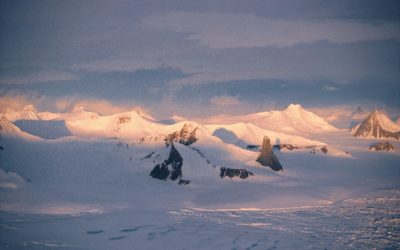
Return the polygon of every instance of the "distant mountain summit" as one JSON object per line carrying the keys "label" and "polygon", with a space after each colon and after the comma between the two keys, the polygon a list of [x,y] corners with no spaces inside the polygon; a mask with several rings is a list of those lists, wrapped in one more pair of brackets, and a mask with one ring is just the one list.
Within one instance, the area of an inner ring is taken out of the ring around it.
{"label": "distant mountain summit", "polygon": [[299,104],[290,104],[285,110],[274,110],[267,112],[262,112],[249,114],[240,116],[228,115],[221,115],[208,118],[205,122],[209,124],[234,124],[239,122],[248,123],[252,123],[264,129],[280,132],[291,134],[301,135],[315,133],[335,132],[339,130],[317,115],[307,110]]}
{"label": "distant mountain summit", "polygon": [[375,110],[368,115],[365,120],[360,123],[351,129],[351,134],[356,137],[365,138],[385,138],[400,139],[400,126],[392,121],[384,112],[379,110]]}
{"label": "distant mountain summit", "polygon": [[16,121],[17,120],[39,120],[41,119],[38,114],[38,112],[34,106],[32,105],[26,105],[22,110],[10,112],[4,114],[7,119],[12,122]]}

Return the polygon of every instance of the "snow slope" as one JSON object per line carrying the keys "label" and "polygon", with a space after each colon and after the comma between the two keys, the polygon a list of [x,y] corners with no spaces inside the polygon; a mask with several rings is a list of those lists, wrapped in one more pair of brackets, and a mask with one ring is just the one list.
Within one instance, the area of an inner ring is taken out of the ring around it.
{"label": "snow slope", "polygon": [[253,124],[249,123],[235,123],[237,124],[221,125],[219,124],[207,125],[204,126],[209,130],[212,135],[218,136],[224,141],[243,146],[246,146],[250,144],[257,145],[261,145],[262,139],[265,135],[271,139],[272,143],[279,144],[285,144],[302,145],[306,146],[311,145],[325,145],[324,143],[314,140],[310,140],[300,136],[290,135],[284,133],[276,132],[269,130],[263,129]]}

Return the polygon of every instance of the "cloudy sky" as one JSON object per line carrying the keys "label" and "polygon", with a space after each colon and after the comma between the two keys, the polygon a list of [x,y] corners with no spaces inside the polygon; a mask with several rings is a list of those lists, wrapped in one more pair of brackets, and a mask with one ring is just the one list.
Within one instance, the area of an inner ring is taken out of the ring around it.
{"label": "cloudy sky", "polygon": [[291,103],[299,103],[308,108],[356,107],[362,105],[372,108],[382,108],[400,116],[400,2],[380,0],[340,1],[246,1],[151,1],[94,1],[74,0],[24,1],[0,1],[0,104],[17,107],[16,100],[20,103],[33,103],[41,110],[63,111],[79,104],[100,108],[105,114],[112,108],[141,106],[160,118],[174,114],[191,117],[211,115],[219,113],[245,113],[284,107]]}

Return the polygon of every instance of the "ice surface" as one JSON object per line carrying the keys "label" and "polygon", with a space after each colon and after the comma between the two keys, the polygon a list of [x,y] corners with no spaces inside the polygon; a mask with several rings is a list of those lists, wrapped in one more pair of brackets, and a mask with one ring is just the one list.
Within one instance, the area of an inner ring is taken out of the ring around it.
{"label": "ice surface", "polygon": [[64,216],[1,214],[0,235],[0,245],[2,249],[163,249],[372,249],[397,249],[400,241],[400,201],[398,193],[393,196],[363,199],[351,199],[329,205],[283,209],[257,210],[223,210],[182,209],[167,211],[148,210],[144,211],[125,211],[96,215]]}

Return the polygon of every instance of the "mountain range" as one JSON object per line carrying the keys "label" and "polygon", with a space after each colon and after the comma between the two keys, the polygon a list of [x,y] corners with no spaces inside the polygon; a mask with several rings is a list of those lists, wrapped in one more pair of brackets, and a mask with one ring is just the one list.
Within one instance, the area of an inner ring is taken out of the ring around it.
{"label": "mountain range", "polygon": [[[321,217],[321,211],[332,204],[354,198],[357,205],[363,196],[392,195],[391,190],[398,192],[399,141],[394,138],[374,138],[397,129],[384,112],[375,112],[359,129],[364,128],[366,139],[355,137],[346,130],[336,128],[321,118],[299,105],[291,105],[285,109],[239,116],[224,116],[193,120],[177,117],[160,121],[135,110],[108,115],[103,115],[80,108],[64,113],[39,112],[33,106],[0,115],[0,210],[3,217],[18,216],[13,219],[3,219],[2,235],[12,235],[19,240],[23,230],[41,234],[44,244],[54,245],[58,241],[68,248],[75,248],[74,239],[95,243],[94,249],[128,249],[136,244],[137,239],[150,242],[153,237],[177,236],[176,226],[188,225],[190,230],[179,235],[182,239],[198,231],[200,222],[178,224],[183,215],[214,221],[213,214],[228,210],[229,216],[222,220],[220,216],[215,219],[216,223],[226,224],[226,219],[238,218],[238,213],[243,213],[243,221],[235,223],[227,222],[229,227],[237,227],[238,237],[242,237],[244,228],[256,235],[274,224],[281,226],[282,218],[298,221],[299,217],[309,221],[310,216],[305,207],[315,207],[315,217]],[[61,239],[51,234],[62,229],[69,237]],[[36,240],[27,240],[29,248],[41,248]],[[10,249],[27,247],[10,242]],[[269,217],[261,227],[259,221],[264,215]],[[186,248],[180,241],[172,249]],[[299,211],[287,214],[281,212],[295,208]],[[275,209],[279,216],[271,217],[271,210],[264,209]],[[369,133],[367,129],[373,127],[379,134]],[[251,225],[247,219],[258,213]],[[396,205],[390,197],[384,208],[391,204]],[[49,221],[58,222],[48,230]],[[212,234],[224,235],[225,229]],[[335,210],[342,211],[342,205]]]}
{"label": "mountain range", "polygon": [[[186,125],[198,129],[197,134],[212,141],[217,138],[231,144],[239,145],[243,147],[249,144],[260,144],[264,135],[268,135],[273,142],[287,143],[299,145],[323,145],[324,143],[318,141],[307,139],[303,136],[324,131],[334,132],[338,130],[318,116],[306,110],[299,105],[290,105],[287,109],[280,111],[275,111],[251,114],[244,116],[224,116],[212,117],[201,123],[182,118],[166,123],[162,121],[157,121],[144,116],[139,111],[131,111],[105,116],[92,112],[87,111],[83,108],[77,108],[68,113],[38,112],[33,106],[29,106],[18,112],[14,112],[3,114],[8,120],[26,128],[28,133],[33,123],[42,124],[45,131],[33,131],[40,134],[48,133],[50,128],[43,124],[63,123],[69,135],[81,137],[97,137],[106,138],[115,137],[123,139],[150,141],[155,141],[172,133],[179,130]],[[59,137],[66,136],[63,132]]]}

